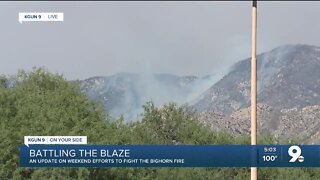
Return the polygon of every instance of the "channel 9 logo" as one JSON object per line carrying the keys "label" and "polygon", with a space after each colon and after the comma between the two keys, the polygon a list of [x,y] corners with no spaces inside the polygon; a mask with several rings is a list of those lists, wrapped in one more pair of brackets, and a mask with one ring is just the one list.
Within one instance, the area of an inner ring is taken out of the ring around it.
{"label": "channel 9 logo", "polygon": [[288,161],[291,162],[296,162],[298,160],[299,162],[303,162],[304,161],[304,157],[302,155],[302,151],[300,147],[296,145],[292,146],[288,149],[288,152],[289,156],[293,157]]}

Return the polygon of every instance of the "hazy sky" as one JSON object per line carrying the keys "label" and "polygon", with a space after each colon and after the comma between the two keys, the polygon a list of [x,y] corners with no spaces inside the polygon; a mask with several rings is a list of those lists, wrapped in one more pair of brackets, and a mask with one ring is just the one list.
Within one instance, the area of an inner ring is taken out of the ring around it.
{"label": "hazy sky", "polygon": [[[52,72],[62,73],[69,79],[78,78],[82,79],[98,75],[108,75],[120,72],[138,72],[171,73],[179,75],[196,75],[201,76],[223,71],[235,62],[250,56],[251,40],[251,2],[215,2],[210,2],[0,2],[0,74],[12,75],[16,73],[18,69],[25,69],[29,70],[34,66],[44,66]],[[320,2],[258,2],[258,52],[263,52],[284,44],[294,44],[298,43],[316,45],[320,46]],[[32,22],[20,24],[18,18],[18,12],[64,12],[64,22]]]}

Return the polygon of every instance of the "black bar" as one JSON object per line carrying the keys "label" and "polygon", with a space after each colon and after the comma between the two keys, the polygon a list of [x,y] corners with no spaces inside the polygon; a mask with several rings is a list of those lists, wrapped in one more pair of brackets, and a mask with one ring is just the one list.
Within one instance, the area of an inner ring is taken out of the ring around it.
{"label": "black bar", "polygon": [[257,0],[253,0],[252,6],[256,8],[257,8]]}

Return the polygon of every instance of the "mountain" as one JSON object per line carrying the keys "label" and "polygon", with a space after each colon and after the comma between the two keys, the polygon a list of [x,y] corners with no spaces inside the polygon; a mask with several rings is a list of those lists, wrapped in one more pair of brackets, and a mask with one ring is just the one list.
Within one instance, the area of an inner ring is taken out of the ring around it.
{"label": "mountain", "polygon": [[80,84],[81,90],[87,94],[91,99],[102,100],[105,105],[107,111],[114,117],[118,117],[123,114],[126,120],[135,120],[139,114],[143,111],[143,105],[148,101],[152,101],[157,105],[161,105],[165,103],[174,102],[178,104],[182,104],[190,102],[197,97],[208,88],[216,81],[214,76],[199,77],[193,76],[178,76],[170,74],[145,74],[123,73],[119,73],[111,76],[101,77],[93,77],[79,82]]}
{"label": "mountain", "polygon": [[[279,109],[284,108],[299,108],[319,104],[320,100],[320,48],[318,47],[306,45],[286,45],[274,49],[269,52],[261,54],[257,56],[258,102],[267,104]],[[230,72],[219,81],[207,90],[196,103],[195,106],[199,111],[214,111],[229,115],[233,112],[249,106],[250,100],[250,82],[251,70],[250,59],[246,59],[235,64]]]}
{"label": "mountain", "polygon": [[[143,110],[142,106],[148,101],[152,100],[157,105],[172,102],[179,104],[187,103],[197,110],[200,121],[216,130],[225,130],[235,134],[250,134],[250,93],[251,59],[247,58],[233,65],[230,71],[222,78],[216,75],[202,77],[190,76],[178,76],[170,74],[147,74],[119,73],[111,76],[101,77],[93,77],[80,82],[81,89],[92,99],[102,100],[112,117],[117,117],[123,114],[126,120],[136,120]],[[299,44],[281,46],[257,56],[258,82],[258,134],[271,134],[276,137],[289,138],[299,133],[301,142],[312,143],[320,143],[320,136],[319,132],[320,124],[320,47]]]}
{"label": "mountain", "polygon": [[[320,47],[305,45],[286,45],[274,49],[269,52],[264,53],[257,56],[258,98],[258,133],[266,133],[274,135],[276,137],[285,137],[289,138],[298,133],[301,141],[311,143],[320,142],[320,135],[318,130],[320,127],[319,115],[320,107]],[[236,134],[248,134],[250,131],[250,68],[250,59],[246,59],[235,64],[230,72],[206,91],[201,96],[193,106],[198,110],[200,120],[210,126],[211,128],[219,130],[224,129]]]}

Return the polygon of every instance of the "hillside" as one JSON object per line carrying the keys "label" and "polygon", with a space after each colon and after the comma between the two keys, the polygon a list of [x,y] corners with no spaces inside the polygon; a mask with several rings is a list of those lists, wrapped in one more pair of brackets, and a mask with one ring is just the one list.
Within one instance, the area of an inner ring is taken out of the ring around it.
{"label": "hillside", "polygon": [[[111,76],[101,77],[93,77],[80,82],[81,89],[92,99],[103,101],[106,110],[114,117],[118,117],[123,114],[126,121],[137,120],[139,115],[143,110],[142,106],[148,101],[152,101],[159,106],[170,102],[174,102],[180,105],[186,103],[192,106],[197,110],[200,121],[208,125],[215,130],[219,130],[223,129],[231,132],[234,134],[248,134],[250,129],[250,59],[248,58],[233,65],[230,71],[226,73],[224,77],[212,76],[199,77],[193,76],[179,76],[168,74],[145,74],[119,73]],[[320,48],[308,45],[284,45],[267,52],[257,55],[258,82],[258,128],[260,134],[272,134],[276,137],[289,137],[299,131],[303,142],[320,142],[319,134],[316,129],[320,127],[319,120],[320,116],[318,112],[320,103]]]}
{"label": "hillside", "polygon": [[[259,133],[273,134],[276,137],[291,137],[299,132],[299,138],[302,142],[311,143],[320,143],[319,135],[320,121],[319,107],[320,103],[320,47],[305,45],[287,45],[276,48],[269,52],[264,53],[257,56],[258,80],[258,125]],[[246,59],[234,65],[231,71],[218,82],[208,89],[201,97],[194,106],[199,112],[199,118],[214,129],[224,129],[232,132],[236,134],[249,134],[250,130],[250,59]]]}
{"label": "hillside", "polygon": [[80,82],[81,90],[87,94],[92,99],[103,101],[106,109],[114,118],[124,114],[126,120],[136,120],[138,115],[143,111],[142,107],[147,101],[152,101],[157,105],[162,105],[166,103],[173,102],[180,104],[184,104],[190,102],[197,97],[215,82],[214,76],[199,77],[193,76],[179,76],[168,74],[145,74],[123,73],[119,73],[111,76],[101,77],[94,77],[81,81]]}

